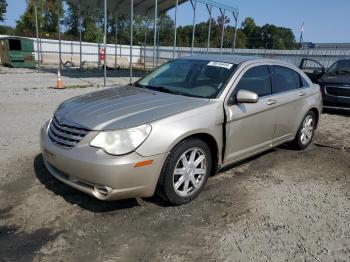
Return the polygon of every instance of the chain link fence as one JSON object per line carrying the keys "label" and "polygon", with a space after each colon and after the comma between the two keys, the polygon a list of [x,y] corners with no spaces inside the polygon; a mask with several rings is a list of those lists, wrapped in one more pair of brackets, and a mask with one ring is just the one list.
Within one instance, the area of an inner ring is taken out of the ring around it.
{"label": "chain link fence", "polygon": [[[313,59],[319,62],[327,68],[337,60],[346,58],[350,59],[350,44],[344,44],[340,45],[332,44],[317,45],[312,48],[305,47],[299,50],[281,50],[259,49],[236,49],[234,54],[238,55],[260,57],[281,60],[298,66],[303,58]],[[74,41],[61,41],[61,53],[62,63],[68,67],[96,68],[102,64],[100,55],[101,53],[102,43],[93,43],[81,42],[81,55],[80,52],[80,42]],[[160,46],[155,48],[156,60],[153,66],[153,46],[142,46],[133,46],[133,64],[135,68],[144,69],[150,69],[174,58],[173,47]],[[59,63],[59,40],[43,39],[39,40],[39,53],[37,49],[36,40],[33,38],[36,59],[41,61],[41,64],[45,66],[57,66]],[[128,68],[130,57],[130,46],[126,45],[107,44],[106,59],[108,68]],[[177,47],[175,50],[175,58],[191,55],[191,47]],[[194,48],[194,54],[207,54],[207,48]],[[220,54],[220,48],[210,48],[209,54]],[[223,49],[223,54],[233,54],[231,47],[230,49]],[[82,65],[79,64],[82,60]]]}

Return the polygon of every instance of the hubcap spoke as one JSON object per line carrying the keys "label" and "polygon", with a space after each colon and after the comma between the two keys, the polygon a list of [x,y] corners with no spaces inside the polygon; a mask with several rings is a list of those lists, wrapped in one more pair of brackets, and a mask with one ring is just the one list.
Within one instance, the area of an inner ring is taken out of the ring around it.
{"label": "hubcap spoke", "polygon": [[186,170],[189,166],[189,163],[186,157],[186,155],[183,155],[181,159],[181,161],[183,165],[183,166]]}
{"label": "hubcap spoke", "polygon": [[175,184],[175,188],[177,191],[180,187],[185,181],[185,177],[183,176],[181,176],[177,182]]}
{"label": "hubcap spoke", "polygon": [[312,118],[309,118],[308,123],[307,121],[307,126],[310,127],[312,126],[312,122],[313,122]]}
{"label": "hubcap spoke", "polygon": [[193,150],[191,153],[189,162],[190,164],[194,163],[197,152],[197,150]]}
{"label": "hubcap spoke", "polygon": [[204,175],[206,171],[205,169],[200,168],[196,168],[194,173],[200,175]]}
{"label": "hubcap spoke", "polygon": [[185,180],[184,189],[183,191],[186,195],[188,193],[189,185],[189,180]]}
{"label": "hubcap spoke", "polygon": [[182,169],[178,168],[176,170],[175,168],[174,175],[181,175],[181,176],[185,174],[185,168],[180,168]]}
{"label": "hubcap spoke", "polygon": [[198,157],[194,163],[194,166],[197,167],[198,167],[205,158],[204,155],[202,155]]}
{"label": "hubcap spoke", "polygon": [[199,184],[194,176],[192,176],[191,175],[190,180],[193,186],[197,189],[199,186]]}

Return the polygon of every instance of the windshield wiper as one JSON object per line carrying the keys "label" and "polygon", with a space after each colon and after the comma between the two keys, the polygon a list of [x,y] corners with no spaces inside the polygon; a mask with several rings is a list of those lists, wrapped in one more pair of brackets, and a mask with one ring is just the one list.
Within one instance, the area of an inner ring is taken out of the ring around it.
{"label": "windshield wiper", "polygon": [[165,87],[159,86],[141,86],[142,88],[146,88],[151,90],[163,92],[177,95],[186,95],[180,92],[169,89]]}
{"label": "windshield wiper", "polygon": [[145,87],[137,82],[136,81],[133,85],[132,83],[132,86],[142,88],[143,88]]}
{"label": "windshield wiper", "polygon": [[141,88],[143,88],[151,90],[156,91],[173,94],[178,95],[191,97],[198,98],[203,98],[205,97],[189,94],[188,94],[178,91],[172,90],[168,88],[161,86],[142,85],[141,84],[135,83],[134,86]]}

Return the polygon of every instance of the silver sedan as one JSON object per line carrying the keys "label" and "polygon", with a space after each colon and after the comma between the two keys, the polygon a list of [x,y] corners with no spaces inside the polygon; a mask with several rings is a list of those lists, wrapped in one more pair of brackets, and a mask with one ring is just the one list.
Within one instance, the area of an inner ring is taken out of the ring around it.
{"label": "silver sedan", "polygon": [[197,197],[203,189],[209,176],[214,174],[226,166],[287,142],[295,148],[304,149],[311,143],[321,112],[322,103],[319,85],[314,85],[304,73],[292,65],[273,60],[255,59],[237,56],[193,56],[175,60],[163,65],[131,86],[115,87],[73,98],[61,104],[52,117],[41,129],[41,148],[46,167],[52,175],[68,185],[102,200],[111,200],[135,197],[150,197],[156,192],[166,200],[175,205],[187,203]]}

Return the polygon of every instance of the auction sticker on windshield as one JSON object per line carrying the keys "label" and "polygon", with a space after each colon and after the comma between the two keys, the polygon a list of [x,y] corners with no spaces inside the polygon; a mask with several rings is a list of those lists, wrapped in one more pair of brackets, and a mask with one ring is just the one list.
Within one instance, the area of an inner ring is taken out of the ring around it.
{"label": "auction sticker on windshield", "polygon": [[212,61],[208,63],[208,66],[212,66],[224,68],[229,69],[233,68],[231,67],[234,65],[229,63],[217,62]]}

